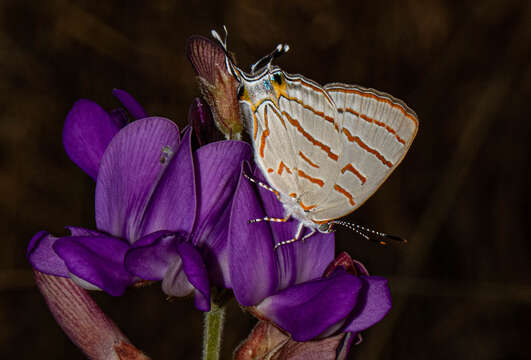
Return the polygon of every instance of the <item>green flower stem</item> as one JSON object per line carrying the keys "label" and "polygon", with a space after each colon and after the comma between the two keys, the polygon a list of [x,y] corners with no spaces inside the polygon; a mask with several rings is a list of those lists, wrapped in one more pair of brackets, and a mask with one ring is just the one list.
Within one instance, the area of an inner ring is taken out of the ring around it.
{"label": "green flower stem", "polygon": [[204,313],[204,321],[203,354],[203,360],[219,360],[221,347],[221,338],[224,324],[225,310],[225,306],[221,305],[221,306],[212,301],[211,304],[211,311]]}

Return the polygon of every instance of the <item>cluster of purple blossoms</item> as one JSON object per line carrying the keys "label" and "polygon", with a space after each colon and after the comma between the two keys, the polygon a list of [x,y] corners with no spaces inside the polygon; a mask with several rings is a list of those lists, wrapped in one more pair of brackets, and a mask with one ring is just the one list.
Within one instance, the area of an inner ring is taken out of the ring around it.
{"label": "cluster of purple blossoms", "polygon": [[74,163],[96,181],[95,200],[96,229],[69,227],[70,236],[57,237],[44,231],[37,233],[30,242],[27,255],[32,266],[42,273],[71,279],[85,289],[102,290],[114,296],[121,296],[128,286],[143,281],[162,281],[162,289],[166,294],[177,297],[194,294],[196,307],[202,311],[210,311],[212,288],[231,289],[239,303],[260,319],[268,321],[289,334],[295,342],[320,339],[343,333],[357,334],[382,319],[392,306],[386,279],[369,275],[364,266],[343,253],[336,258],[334,235],[317,233],[305,240],[275,249],[274,245],[294,233],[298,223],[293,219],[285,223],[248,222],[266,216],[283,216],[282,205],[272,193],[250,182],[243,174],[264,182],[262,174],[252,163],[252,150],[247,143],[231,140],[208,142],[204,128],[213,129],[208,107],[198,99],[192,105],[189,116],[191,125],[180,131],[176,124],[166,118],[147,115],[143,108],[127,92],[115,89],[113,93],[134,120],[130,122],[124,110],[119,109],[108,112],[92,101],[78,100],[67,116],[63,133],[63,142],[67,153]]}

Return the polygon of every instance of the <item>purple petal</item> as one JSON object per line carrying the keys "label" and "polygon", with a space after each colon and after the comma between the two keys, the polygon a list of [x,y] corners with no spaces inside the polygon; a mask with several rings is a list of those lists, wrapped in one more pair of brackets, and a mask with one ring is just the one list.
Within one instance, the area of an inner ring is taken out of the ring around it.
{"label": "purple petal", "polygon": [[79,227],[69,226],[64,227],[69,230],[71,234],[71,236],[108,236],[104,233],[100,232],[96,230],[87,229]]}
{"label": "purple petal", "polygon": [[135,119],[139,119],[149,117],[143,108],[130,94],[123,90],[119,89],[113,89],[112,94],[118,99],[131,115]]}
{"label": "purple petal", "polygon": [[255,305],[275,291],[278,284],[278,276],[273,247],[271,230],[269,224],[262,222],[249,224],[249,220],[265,217],[261,203],[254,188],[243,175],[244,171],[249,174],[248,164],[244,161],[233,203],[229,231],[229,261],[231,282],[235,296],[240,304],[244,306]]}
{"label": "purple petal", "polygon": [[210,286],[208,278],[208,273],[204,263],[197,249],[191,244],[187,242],[183,242],[178,245],[178,250],[182,260],[182,266],[188,280],[195,288],[195,306],[202,311],[210,311]]}
{"label": "purple petal", "polygon": [[98,228],[115,236],[126,238],[132,243],[142,236],[141,229],[145,211],[159,180],[164,173],[179,144],[179,128],[171,121],[165,118],[151,117],[135,121],[122,129],[115,137],[109,145],[102,159],[96,187],[96,223]]}
{"label": "purple petal", "polygon": [[[276,250],[280,279],[279,289],[321,277],[326,268],[334,258],[335,247],[334,234],[324,234],[317,232],[305,241],[298,241],[292,244],[280,247]],[[277,198],[275,194],[263,188],[259,189],[266,215],[266,216],[283,218],[286,214],[281,202]],[[298,223],[296,219],[291,219],[285,223],[280,223],[274,222],[270,223],[275,243],[291,239],[295,236]],[[260,170],[256,167],[252,175],[256,180],[267,183]],[[309,228],[304,230],[302,237],[310,232]]]}
{"label": "purple petal", "polygon": [[63,261],[56,253],[53,249],[54,244],[58,238],[51,235],[45,231],[39,231],[31,240],[27,250],[27,256],[29,261],[34,268],[41,272],[51,275],[66,277],[68,277],[69,273],[67,268]]}
{"label": "purple petal", "polygon": [[117,108],[110,111],[109,110],[109,115],[114,123],[120,128],[121,128],[127,125],[130,121],[126,111],[122,108]]}
{"label": "purple petal", "polygon": [[163,279],[169,267],[179,255],[177,249],[178,240],[173,233],[165,231],[159,231],[145,236],[138,240],[130,250],[126,254],[124,263],[127,270],[133,274],[145,280],[150,280],[157,281]]}
{"label": "purple petal", "polygon": [[350,313],[357,301],[357,295],[363,285],[361,279],[341,271],[328,278],[320,279],[293,286],[265,299],[257,308],[261,314],[291,334],[295,341],[307,341],[319,335],[332,326],[342,321]]}
{"label": "purple petal", "polygon": [[191,147],[191,135],[189,130],[184,135],[181,143],[178,148],[173,151],[177,152],[168,160],[168,164],[163,175],[162,175],[145,211],[141,233],[145,234],[160,230],[169,230],[190,233],[194,224],[196,211],[196,195],[194,165]]}
{"label": "purple petal", "polygon": [[63,143],[66,151],[71,160],[94,179],[96,179],[100,162],[104,152],[111,140],[120,129],[120,128],[111,118],[106,111],[102,109],[99,105],[89,100],[81,99],[76,102],[66,117],[65,124],[63,130]]}
{"label": "purple petal", "polygon": [[210,308],[210,290],[207,271],[199,252],[193,245],[187,242],[183,242],[183,238],[166,231],[160,231],[141,238],[135,243],[135,247],[129,250],[125,258],[125,267],[132,273],[146,280],[163,280],[162,288],[167,295],[180,297],[195,292],[195,302],[198,309],[207,312]]}
{"label": "purple petal", "polygon": [[192,241],[201,248],[203,253],[208,258],[207,262],[212,275],[221,287],[229,287],[230,283],[227,252],[227,240],[231,206],[231,202],[238,182],[242,161],[251,159],[252,152],[251,147],[246,143],[238,141],[221,141],[214,143],[208,144],[198,149],[195,154],[197,169],[198,197],[198,212],[196,224],[193,234]]}
{"label": "purple petal", "polygon": [[131,284],[133,277],[130,273],[126,271],[123,263],[125,254],[130,246],[124,241],[114,237],[91,237],[76,236],[72,237],[64,237],[57,240],[53,247],[56,252],[64,261],[70,273],[84,281],[114,296],[118,296],[124,293],[127,286]]}
{"label": "purple petal", "polygon": [[162,281],[162,289],[164,293],[170,296],[178,297],[182,297],[190,295],[194,292],[194,286],[189,282],[185,272],[184,271],[182,263],[182,259],[179,255],[169,266],[167,271]]}
{"label": "purple petal", "polygon": [[360,278],[364,284],[363,289],[359,296],[358,302],[354,310],[349,318],[350,323],[346,327],[344,331],[356,333],[366,329],[378,322],[388,313],[391,308],[391,300],[390,291],[385,278],[374,276],[362,276]]}
{"label": "purple petal", "polygon": [[188,116],[188,123],[193,129],[199,146],[202,146],[208,143],[224,139],[224,137],[217,127],[214,121],[213,116],[209,107],[204,101],[199,98],[195,98],[190,106]]}

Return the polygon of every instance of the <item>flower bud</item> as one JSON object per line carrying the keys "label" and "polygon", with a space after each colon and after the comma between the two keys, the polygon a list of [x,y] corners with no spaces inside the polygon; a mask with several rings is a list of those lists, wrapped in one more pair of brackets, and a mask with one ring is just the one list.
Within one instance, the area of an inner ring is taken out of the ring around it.
{"label": "flower bud", "polygon": [[238,82],[229,72],[226,66],[225,60],[227,56],[224,49],[217,43],[206,38],[198,36],[193,36],[188,40],[186,53],[196,72],[201,93],[211,110],[216,124],[219,130],[224,134],[227,139],[234,139],[239,140],[243,129],[237,96]]}

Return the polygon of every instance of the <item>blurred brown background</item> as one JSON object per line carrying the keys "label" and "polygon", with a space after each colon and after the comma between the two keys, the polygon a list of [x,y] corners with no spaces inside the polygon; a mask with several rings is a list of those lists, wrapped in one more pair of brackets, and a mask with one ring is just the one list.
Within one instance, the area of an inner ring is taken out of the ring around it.
{"label": "blurred brown background", "polygon": [[[90,98],[108,109],[119,106],[110,93],[114,86],[131,92],[150,114],[166,116],[184,125],[190,101],[199,94],[192,69],[184,55],[185,40],[194,33],[209,36],[210,29],[228,25],[230,49],[236,53],[241,66],[246,68],[280,42],[290,43],[292,50],[276,62],[288,72],[300,73],[321,83],[340,81],[383,90],[403,100],[420,115],[421,128],[405,161],[370,201],[348,219],[409,238],[409,245],[378,247],[343,229],[338,232],[338,247],[364,262],[373,274],[388,276],[395,305],[384,321],[365,332],[365,341],[351,352],[351,359],[529,359],[531,311],[531,269],[529,232],[531,95],[531,3],[527,1],[471,1],[450,3],[441,0],[380,2],[299,0],[254,4],[245,0],[225,2],[180,1],[0,1],[0,216],[2,220],[0,258],[0,359],[80,359],[84,358],[55,323],[34,284],[24,251],[32,235],[42,229],[64,235],[63,225],[93,226],[93,183],[62,151],[61,134],[64,117],[76,98]],[[157,359],[197,359],[201,353],[202,317],[189,299],[167,303],[158,285],[145,289],[131,289],[120,299],[96,293],[95,298],[138,347]],[[225,359],[253,325],[254,320],[232,304],[226,329]]]}

